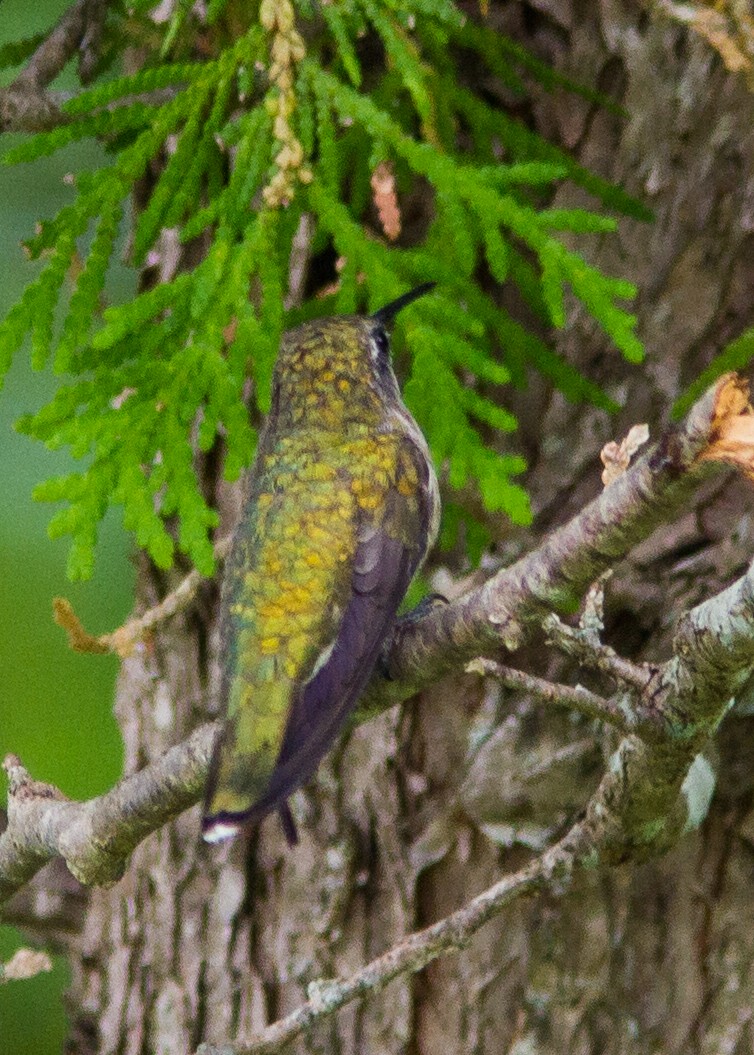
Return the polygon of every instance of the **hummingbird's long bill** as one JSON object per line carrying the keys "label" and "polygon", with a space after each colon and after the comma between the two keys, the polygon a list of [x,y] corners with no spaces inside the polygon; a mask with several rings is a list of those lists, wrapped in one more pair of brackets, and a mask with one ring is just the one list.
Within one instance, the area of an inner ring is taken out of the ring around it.
{"label": "hummingbird's long bill", "polygon": [[393,321],[395,317],[401,310],[421,297],[432,291],[436,286],[436,282],[430,281],[419,286],[386,305],[373,314],[371,318],[385,327],[389,326]]}

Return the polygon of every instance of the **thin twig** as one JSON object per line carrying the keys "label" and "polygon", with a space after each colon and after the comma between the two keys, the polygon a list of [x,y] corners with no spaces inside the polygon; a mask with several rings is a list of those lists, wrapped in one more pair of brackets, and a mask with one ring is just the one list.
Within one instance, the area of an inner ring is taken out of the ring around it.
{"label": "thin twig", "polygon": [[356,999],[379,991],[399,975],[417,972],[442,955],[463,948],[482,925],[516,901],[546,889],[562,892],[570,885],[575,870],[596,849],[581,825],[577,824],[561,841],[517,873],[506,876],[451,915],[409,937],[347,978],[318,981],[309,986],[308,1000],[293,1012],[266,1028],[257,1038],[242,1046],[218,1047],[206,1043],[199,1046],[196,1055],[269,1055],[284,1048],[321,1018],[331,1015]]}
{"label": "thin twig", "polygon": [[107,13],[107,0],[97,0],[89,5],[86,28],[78,47],[78,73],[80,81],[84,85],[90,84],[96,76],[100,60]]}
{"label": "thin twig", "polygon": [[[103,653],[114,652],[122,658],[128,657],[149,635],[161,623],[189,607],[205,577],[196,570],[192,570],[162,601],[138,617],[132,619],[112,632],[97,636],[89,634],[84,628],[67,598],[53,598],[53,614],[56,622],[66,631],[71,649],[82,653]],[[219,562],[223,562],[230,548],[231,540],[227,537],[214,545],[214,557]]]}
{"label": "thin twig", "polygon": [[99,22],[107,0],[77,0],[65,12],[28,61],[24,68],[7,88],[0,90],[0,132],[15,131],[34,132],[48,130],[68,122],[69,118],[60,110],[59,97],[44,90],[56,77],[79,48],[87,32],[90,20]]}
{"label": "thin twig", "polygon": [[479,658],[466,665],[466,671],[495,678],[508,688],[529,694],[540,702],[580,713],[590,718],[599,720],[614,726],[625,733],[634,731],[635,726],[629,720],[626,712],[613,702],[579,685],[574,687],[549,681],[485,658]]}
{"label": "thin twig", "polygon": [[106,0],[77,0],[63,14],[46,38],[38,47],[13,83],[18,86],[26,85],[41,89],[49,85],[62,70],[71,57],[75,54],[86,32],[89,18],[101,18],[100,8],[106,7]]}
{"label": "thin twig", "polygon": [[566,654],[575,658],[585,666],[602,672],[621,684],[640,692],[644,690],[654,673],[654,669],[644,664],[636,664],[622,657],[611,647],[599,642],[591,632],[574,628],[562,622],[557,615],[552,613],[543,620],[542,626],[548,641]]}

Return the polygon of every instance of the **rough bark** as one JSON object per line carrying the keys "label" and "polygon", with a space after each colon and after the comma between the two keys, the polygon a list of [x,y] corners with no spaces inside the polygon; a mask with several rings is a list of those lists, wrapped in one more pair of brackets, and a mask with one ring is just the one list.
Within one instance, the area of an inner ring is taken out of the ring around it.
{"label": "rough bark", "polygon": [[[256,838],[221,851],[200,845],[195,810],[142,843],[120,883],[91,893],[69,995],[74,1022],[70,1049],[88,1055],[186,1055],[200,1042],[242,1041],[304,1000],[310,981],[348,972],[461,904],[557,835],[593,790],[613,739],[600,743],[590,722],[544,714],[525,697],[505,697],[511,714],[485,746],[489,768],[474,782],[468,751],[501,705],[498,690],[476,677],[455,677],[425,693],[417,706],[394,710],[357,729],[335,750],[297,802],[303,844],[290,854],[275,821],[265,823]],[[565,355],[619,396],[625,410],[616,424],[597,412],[569,406],[538,381],[515,399],[530,459],[539,536],[598,490],[597,452],[604,442],[639,420],[655,427],[679,391],[722,344],[752,322],[753,98],[704,43],[620,0],[584,5],[541,1],[534,10],[515,4],[492,6],[491,16],[569,73],[612,92],[629,110],[625,120],[566,95],[539,99],[531,114],[538,128],[564,142],[583,162],[648,197],[657,213],[654,226],[622,222],[620,238],[594,244],[593,260],[639,281],[642,334],[651,353],[646,369],[628,368],[579,316],[561,341]],[[754,960],[751,720],[737,713],[721,729],[719,788],[704,826],[661,860],[585,876],[569,894],[519,905],[487,924],[468,947],[317,1026],[295,1051],[358,1053],[556,1053],[745,1052],[754,1050],[751,965]],[[699,510],[648,540],[609,592],[613,644],[625,655],[664,654],[674,615],[740,571],[750,553],[750,517],[741,498],[716,480],[708,484]],[[216,706],[216,593],[209,587],[199,606],[162,627],[152,647],[123,662],[116,708],[126,744],[126,769],[135,771],[183,737]],[[145,564],[140,575],[139,605],[155,604],[167,587]],[[542,650],[528,649],[528,669],[555,676],[560,665]],[[536,536],[510,540],[521,547]]]}

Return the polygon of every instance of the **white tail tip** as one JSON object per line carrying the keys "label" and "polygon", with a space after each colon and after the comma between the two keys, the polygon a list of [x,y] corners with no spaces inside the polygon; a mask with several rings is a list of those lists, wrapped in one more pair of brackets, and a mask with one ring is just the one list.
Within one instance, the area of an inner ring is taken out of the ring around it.
{"label": "white tail tip", "polygon": [[233,838],[240,832],[240,825],[223,821],[219,821],[214,823],[202,833],[204,841],[208,843],[213,844]]}

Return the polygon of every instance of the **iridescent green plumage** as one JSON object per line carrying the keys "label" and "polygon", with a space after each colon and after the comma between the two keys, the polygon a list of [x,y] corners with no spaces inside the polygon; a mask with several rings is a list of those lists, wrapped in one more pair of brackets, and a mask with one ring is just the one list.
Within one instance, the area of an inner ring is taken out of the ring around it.
{"label": "iridescent green plumage", "polygon": [[273,406],[250,479],[250,491],[225,574],[222,606],[223,690],[228,706],[228,718],[215,751],[205,809],[204,834],[212,839],[235,833],[240,824],[285,807],[286,797],[309,777],[338,732],[370,674],[401,599],[435,534],[437,515],[436,484],[425,443],[400,398],[390,364],[381,318],[341,317],[308,324],[284,336],[273,382]]}

